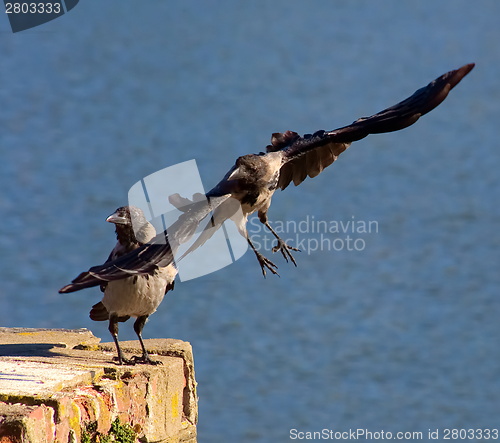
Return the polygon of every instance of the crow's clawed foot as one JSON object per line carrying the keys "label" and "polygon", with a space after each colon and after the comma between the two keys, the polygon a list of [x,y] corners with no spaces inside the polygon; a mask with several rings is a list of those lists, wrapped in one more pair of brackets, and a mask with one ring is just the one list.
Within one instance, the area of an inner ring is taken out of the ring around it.
{"label": "crow's clawed foot", "polygon": [[280,276],[279,275],[277,271],[276,272],[277,267],[272,261],[268,259],[257,251],[255,251],[256,255],[262,270],[263,276],[266,277],[266,267],[272,274]]}
{"label": "crow's clawed foot", "polygon": [[163,365],[163,362],[159,361],[153,360],[148,356],[150,355],[145,354],[140,357],[134,356],[132,359],[134,363],[132,364],[140,364],[159,365]]}
{"label": "crow's clawed foot", "polygon": [[288,245],[280,238],[277,239],[277,243],[272,249],[273,253],[280,251],[287,262],[288,262],[289,258],[291,262],[296,266],[297,266],[296,262],[293,256],[290,251],[295,251],[300,252],[300,250],[299,249]]}
{"label": "crow's clawed foot", "polygon": [[132,359],[129,359],[123,357],[123,356],[121,357],[114,357],[113,360],[117,365],[131,365],[131,366],[135,365],[135,360],[133,356]]}

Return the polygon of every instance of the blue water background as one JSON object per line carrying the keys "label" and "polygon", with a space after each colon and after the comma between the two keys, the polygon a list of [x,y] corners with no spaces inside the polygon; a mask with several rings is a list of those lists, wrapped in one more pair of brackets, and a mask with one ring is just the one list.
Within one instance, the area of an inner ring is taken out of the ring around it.
{"label": "blue water background", "polygon": [[[363,251],[305,251],[296,254],[297,269],[274,255],[281,277],[263,278],[251,252],[227,268],[202,278],[177,284],[145,328],[145,337],[174,337],[193,344],[200,398],[199,442],[286,442],[292,428],[302,431],[365,429],[373,431],[422,431],[426,436],[429,429],[499,427],[500,403],[499,193],[500,3],[496,1],[281,1],[156,1],[108,0],[82,1],[67,15],[34,29],[12,35],[6,17],[0,18],[0,215],[0,322],[2,326],[88,328],[105,341],[110,340],[105,324],[90,321],[87,310],[101,297],[98,289],[61,296],[56,291],[82,271],[105,260],[115,241],[113,229],[104,218],[125,202],[129,188],[144,176],[179,162],[196,159],[206,188],[216,183],[239,155],[264,150],[272,132],[290,129],[302,133],[342,126],[401,100],[442,73],[472,61],[478,65],[440,107],[405,131],[370,137],[353,145],[335,164],[318,177],[276,194],[270,213],[271,220],[377,221],[377,232],[351,234],[365,242]],[[134,339],[130,321],[121,328],[121,339]],[[318,239],[317,233],[303,233],[299,238]]]}

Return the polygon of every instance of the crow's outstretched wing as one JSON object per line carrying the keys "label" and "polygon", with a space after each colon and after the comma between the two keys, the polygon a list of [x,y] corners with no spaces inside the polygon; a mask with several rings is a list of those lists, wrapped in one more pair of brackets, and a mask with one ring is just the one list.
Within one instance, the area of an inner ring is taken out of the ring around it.
{"label": "crow's outstretched wing", "polygon": [[348,148],[351,143],[372,134],[391,132],[405,128],[413,124],[423,115],[429,112],[439,105],[447,96],[450,90],[458,84],[473,68],[475,64],[467,64],[456,70],[451,71],[439,77],[424,87],[416,91],[412,96],[397,104],[369,117],[361,118],[349,125],[332,131],[321,131],[301,137],[290,131],[273,134],[272,144],[266,149],[270,152],[281,150],[284,154],[284,163],[280,171],[278,187],[284,189],[293,181],[296,186],[308,177],[315,177],[326,167],[335,161],[340,154]]}

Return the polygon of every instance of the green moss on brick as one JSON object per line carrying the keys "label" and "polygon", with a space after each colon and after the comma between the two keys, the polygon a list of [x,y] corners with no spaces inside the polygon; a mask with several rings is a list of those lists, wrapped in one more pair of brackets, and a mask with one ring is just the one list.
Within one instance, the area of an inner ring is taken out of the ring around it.
{"label": "green moss on brick", "polygon": [[118,418],[113,421],[107,434],[103,434],[97,431],[97,422],[95,421],[86,424],[85,429],[82,430],[82,443],[135,443],[137,434],[129,424],[125,423],[121,423]]}

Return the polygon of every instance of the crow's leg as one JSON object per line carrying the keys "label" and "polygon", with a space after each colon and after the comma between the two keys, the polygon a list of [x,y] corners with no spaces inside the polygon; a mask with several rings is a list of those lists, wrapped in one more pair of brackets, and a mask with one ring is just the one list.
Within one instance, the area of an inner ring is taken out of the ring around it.
{"label": "crow's leg", "polygon": [[137,319],[134,323],[134,330],[138,336],[139,340],[142,350],[142,357],[134,357],[134,362],[139,363],[155,365],[160,365],[163,363],[160,361],[155,361],[151,359],[145,347],[142,337],[142,331],[146,322],[147,323],[148,315],[144,315],[137,318]]}
{"label": "crow's leg", "polygon": [[296,262],[293,256],[290,251],[296,251],[300,252],[299,248],[292,247],[286,244],[286,242],[279,237],[279,236],[270,225],[267,219],[264,224],[271,232],[275,236],[277,240],[277,244],[272,249],[273,253],[274,252],[280,251],[287,262],[289,258],[293,264],[297,266]]}
{"label": "crow's leg", "polygon": [[118,339],[118,316],[115,314],[111,314],[109,320],[109,331],[113,338],[116,347],[118,364],[121,365],[125,364],[133,366],[134,362],[125,358],[120,347]]}
{"label": "crow's leg", "polygon": [[277,271],[276,272],[277,267],[273,262],[268,259],[259,252],[258,252],[253,244],[249,238],[247,236],[247,239],[248,243],[254,252],[261,267],[262,271],[264,277],[266,277],[266,267],[272,273],[276,275],[279,275]]}

